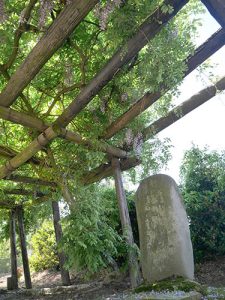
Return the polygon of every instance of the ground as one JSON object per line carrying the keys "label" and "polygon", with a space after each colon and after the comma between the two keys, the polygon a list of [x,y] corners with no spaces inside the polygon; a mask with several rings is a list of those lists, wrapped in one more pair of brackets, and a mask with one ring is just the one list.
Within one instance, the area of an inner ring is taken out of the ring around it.
{"label": "ground", "polygon": [[[96,280],[90,280],[87,282],[81,281],[78,276],[73,279],[74,289],[69,293],[59,293],[56,291],[55,295],[37,296],[31,296],[22,294],[5,294],[4,290],[6,287],[6,279],[9,274],[6,274],[0,278],[0,300],[24,300],[28,299],[43,300],[49,300],[53,299],[62,300],[68,300],[77,299],[81,300],[114,299],[126,299],[126,296],[129,291],[129,281],[123,277],[116,277],[114,273],[108,274],[104,273]],[[196,266],[196,279],[199,283],[207,285],[211,287],[225,287],[225,257],[221,257],[214,261],[209,261]],[[48,287],[52,287],[60,285],[60,276],[59,272],[54,272],[47,271],[34,274],[32,280],[34,288]],[[213,295],[211,299],[225,299],[215,296],[215,290],[211,290]],[[23,286],[23,282],[21,279],[20,285]],[[206,300],[210,298],[202,298]]]}

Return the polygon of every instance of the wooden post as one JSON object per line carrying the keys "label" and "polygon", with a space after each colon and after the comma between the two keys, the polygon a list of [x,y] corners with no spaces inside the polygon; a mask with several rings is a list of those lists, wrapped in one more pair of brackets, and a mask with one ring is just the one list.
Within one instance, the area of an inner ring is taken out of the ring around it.
{"label": "wooden post", "polygon": [[[57,246],[62,237],[62,228],[60,222],[60,215],[59,206],[57,201],[52,201],[53,220],[54,224],[55,233]],[[69,273],[64,267],[64,266],[66,259],[65,253],[61,251],[58,251],[59,262],[61,274],[61,277],[63,285],[71,285],[71,283]]]}
{"label": "wooden post", "polygon": [[129,271],[132,288],[136,287],[140,284],[141,280],[141,276],[138,261],[137,253],[134,246],[135,246],[134,241],[132,229],[129,214],[128,207],[126,199],[125,191],[123,186],[122,177],[119,160],[117,158],[113,158],[112,161],[112,165],[114,172],[115,184],[116,190],[119,209],[120,217],[122,228],[123,234],[126,240],[128,247],[128,251]]}
{"label": "wooden post", "polygon": [[27,251],[26,243],[26,239],[24,227],[23,216],[23,210],[22,206],[18,206],[17,209],[18,226],[19,232],[21,249],[23,265],[24,275],[25,281],[25,285],[27,289],[31,289],[32,287],[30,272],[28,256]]}
{"label": "wooden post", "polygon": [[7,284],[9,290],[10,289],[18,289],[18,283],[17,264],[16,243],[16,213],[14,209],[11,209],[10,216],[10,246],[11,254],[10,252],[11,262],[11,278],[7,281],[11,284]]}

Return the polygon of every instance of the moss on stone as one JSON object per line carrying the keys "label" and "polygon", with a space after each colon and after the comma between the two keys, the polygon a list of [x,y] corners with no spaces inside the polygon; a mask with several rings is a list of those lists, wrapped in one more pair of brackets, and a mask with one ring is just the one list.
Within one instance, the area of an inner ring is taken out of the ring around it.
{"label": "moss on stone", "polygon": [[182,291],[186,292],[195,291],[201,293],[202,295],[206,295],[207,293],[207,289],[203,286],[196,282],[185,279],[182,277],[175,277],[171,278],[170,278],[160,281],[150,284],[144,284],[138,287],[134,290],[135,293],[146,292],[154,291],[157,292],[169,291],[173,292],[174,291]]}

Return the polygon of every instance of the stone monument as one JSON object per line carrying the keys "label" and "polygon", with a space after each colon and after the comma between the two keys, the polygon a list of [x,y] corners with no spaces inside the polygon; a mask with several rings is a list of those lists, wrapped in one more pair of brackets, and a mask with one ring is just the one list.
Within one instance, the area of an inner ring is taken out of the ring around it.
{"label": "stone monument", "polygon": [[140,240],[141,261],[143,276],[146,281],[150,283],[173,276],[182,276],[189,279],[194,279],[194,273],[193,251],[190,237],[189,224],[183,201],[175,181],[167,175],[160,174],[149,177],[142,181],[136,193],[136,206]]}

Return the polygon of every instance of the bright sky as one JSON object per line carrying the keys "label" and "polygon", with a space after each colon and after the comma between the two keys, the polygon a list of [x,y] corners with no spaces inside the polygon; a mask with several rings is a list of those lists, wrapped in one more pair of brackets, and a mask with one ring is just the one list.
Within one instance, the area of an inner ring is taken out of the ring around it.
{"label": "bright sky", "polygon": [[[207,102],[161,132],[157,137],[162,138],[169,137],[173,146],[171,153],[173,157],[171,161],[169,162],[167,170],[163,170],[161,173],[167,174],[173,177],[178,184],[179,182],[179,170],[185,150],[190,149],[193,142],[194,143],[202,148],[207,145],[214,150],[225,150],[225,139],[224,135],[225,123],[225,94],[222,93]],[[181,87],[181,93],[180,98],[176,99],[175,104],[179,104],[213,82],[208,79],[208,75],[206,74],[200,79],[196,76],[198,71],[194,71],[185,79]],[[202,43],[216,31],[221,28],[208,12],[203,17],[203,26],[201,27],[199,37],[197,41],[198,46]],[[214,69],[212,71],[215,76],[214,80],[219,77],[225,76],[225,46],[210,58],[210,61],[214,64],[216,64]]]}

